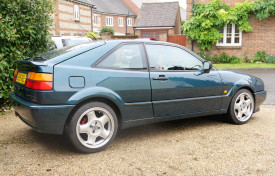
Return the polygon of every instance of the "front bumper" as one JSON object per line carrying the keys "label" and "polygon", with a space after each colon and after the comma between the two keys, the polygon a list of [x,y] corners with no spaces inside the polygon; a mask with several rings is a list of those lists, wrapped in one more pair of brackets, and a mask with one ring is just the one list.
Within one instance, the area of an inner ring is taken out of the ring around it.
{"label": "front bumper", "polygon": [[266,100],[266,96],[267,92],[265,91],[258,91],[260,92],[256,92],[254,93],[255,103],[255,107],[254,112],[258,112],[260,109],[260,105]]}
{"label": "front bumper", "polygon": [[35,104],[31,102],[25,100],[17,96],[13,93],[11,93],[10,96],[17,104],[17,106],[15,106],[15,114],[25,123],[29,126],[38,131],[42,133],[55,134],[62,134],[63,132],[64,126],[69,115],[69,114],[74,107],[74,105],[43,105]]}

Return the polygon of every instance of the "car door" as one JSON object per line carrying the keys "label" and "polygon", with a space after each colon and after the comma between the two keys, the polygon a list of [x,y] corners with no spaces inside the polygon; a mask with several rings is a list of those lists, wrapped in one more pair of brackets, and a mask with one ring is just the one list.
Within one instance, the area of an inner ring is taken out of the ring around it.
{"label": "car door", "polygon": [[145,45],[150,68],[150,76],[152,91],[152,98],[154,113],[154,117],[167,117],[188,114],[217,111],[220,109],[222,88],[221,78],[218,72],[214,69],[208,73],[204,73],[203,68],[203,61],[197,58],[185,49],[177,46],[178,45],[149,44]]}
{"label": "car door", "polygon": [[121,98],[125,104],[123,110],[128,115],[123,119],[126,121],[151,118],[153,117],[153,112],[151,98],[151,89],[150,80],[143,44],[139,43],[123,43],[116,47],[112,51],[108,52],[106,56],[102,58],[95,64],[97,69],[93,71],[94,79],[98,79],[100,80],[97,84],[97,86],[106,88],[111,90],[118,94]]}

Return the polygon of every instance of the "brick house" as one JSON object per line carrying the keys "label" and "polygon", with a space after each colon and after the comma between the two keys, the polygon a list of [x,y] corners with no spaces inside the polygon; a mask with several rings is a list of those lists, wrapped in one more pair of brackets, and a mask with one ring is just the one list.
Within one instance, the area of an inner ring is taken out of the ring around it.
{"label": "brick house", "polygon": [[[217,44],[209,51],[210,55],[219,54],[225,52],[230,55],[241,57],[248,56],[250,57],[255,55],[257,51],[265,51],[269,54],[275,53],[275,16],[271,16],[267,19],[261,21],[257,19],[255,15],[252,15],[250,19],[250,23],[253,28],[253,32],[243,32],[239,30],[235,24],[229,24],[225,25],[221,32],[224,36],[221,41],[217,42]],[[192,13],[192,0],[187,0],[187,21]],[[242,0],[222,0],[226,4],[232,6],[239,2],[245,2]],[[195,3],[207,3],[212,0],[194,0]],[[187,48],[192,49],[192,44],[190,40],[187,40]],[[195,41],[193,46],[196,53],[199,49]],[[257,1],[255,0],[249,0],[252,1]]]}
{"label": "brick house", "polygon": [[174,35],[181,34],[181,20],[179,4],[178,2],[165,2],[163,3],[143,3],[141,7],[134,27],[135,31],[135,34],[142,38],[154,38],[161,41],[167,41],[168,39],[168,35]]}
{"label": "brick house", "polygon": [[91,4],[95,5],[95,7],[93,10],[92,14],[93,18],[92,17],[93,22],[92,31],[96,33],[99,33],[100,29],[104,26],[109,26],[115,29],[115,35],[133,35],[134,33],[133,27],[135,23],[136,14],[139,10],[131,0],[89,0]]}
{"label": "brick house", "polygon": [[76,36],[74,35],[81,36],[86,35],[87,32],[92,30],[91,11],[92,13],[91,8],[92,10],[93,6],[91,2],[87,0],[58,0],[58,2],[55,7],[54,26],[54,30],[52,31],[53,35],[58,36],[62,35],[71,36]]}

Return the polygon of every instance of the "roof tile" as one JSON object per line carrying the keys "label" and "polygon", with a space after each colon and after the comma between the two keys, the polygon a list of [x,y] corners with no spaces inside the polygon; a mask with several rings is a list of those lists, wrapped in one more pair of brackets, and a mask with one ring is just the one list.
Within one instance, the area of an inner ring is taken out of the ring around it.
{"label": "roof tile", "polygon": [[175,26],[175,23],[177,14],[179,7],[179,3],[177,2],[165,2],[163,3],[143,3],[141,7],[140,11],[135,24],[135,27],[168,27]]}

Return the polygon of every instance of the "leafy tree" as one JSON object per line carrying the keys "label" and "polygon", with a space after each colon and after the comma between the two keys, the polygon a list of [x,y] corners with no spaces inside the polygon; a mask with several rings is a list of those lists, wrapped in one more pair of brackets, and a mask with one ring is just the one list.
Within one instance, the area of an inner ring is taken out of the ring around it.
{"label": "leafy tree", "polygon": [[0,109],[5,106],[10,105],[10,100],[8,99],[8,95],[13,89],[14,60],[20,60],[26,57],[31,57],[47,50],[51,42],[50,35],[51,37],[50,30],[53,23],[53,17],[52,17],[55,1],[49,0],[1,0],[0,7],[0,72],[1,70],[0,79]]}

